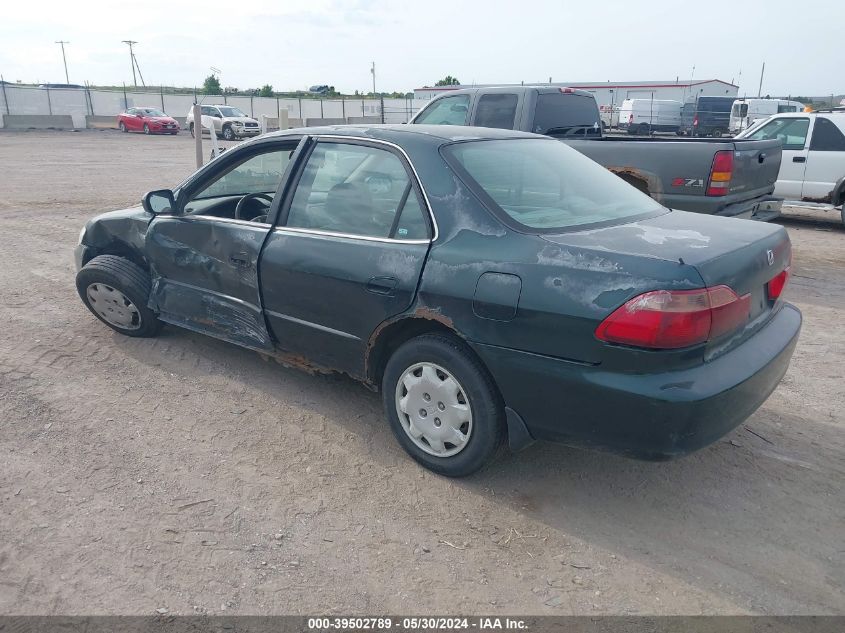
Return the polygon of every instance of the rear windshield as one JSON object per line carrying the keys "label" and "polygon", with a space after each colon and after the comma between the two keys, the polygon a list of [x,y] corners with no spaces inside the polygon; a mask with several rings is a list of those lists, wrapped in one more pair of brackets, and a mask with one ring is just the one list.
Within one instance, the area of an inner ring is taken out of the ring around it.
{"label": "rear windshield", "polygon": [[569,93],[539,93],[535,111],[533,132],[553,136],[601,136],[600,114],[594,97]]}
{"label": "rear windshield", "polygon": [[521,229],[529,229],[539,232],[551,232],[587,225],[632,221],[635,217],[662,211],[662,206],[601,166],[559,141],[540,139],[510,139],[465,142],[449,145],[444,148],[446,159],[478,195],[507,222],[512,221]]}

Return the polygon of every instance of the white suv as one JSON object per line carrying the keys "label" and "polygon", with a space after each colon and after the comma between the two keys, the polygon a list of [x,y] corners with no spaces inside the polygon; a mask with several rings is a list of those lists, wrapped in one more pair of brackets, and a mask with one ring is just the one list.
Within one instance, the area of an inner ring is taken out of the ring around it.
{"label": "white suv", "polygon": [[[248,116],[236,107],[225,105],[201,105],[201,116],[207,116],[213,119],[217,136],[228,140],[259,135],[261,131],[260,126],[257,120]],[[186,118],[186,124],[189,128],[192,137],[194,133],[193,108],[190,109]]]}
{"label": "white suv", "polygon": [[[845,110],[835,109],[827,111],[776,114],[741,133],[736,138],[781,140],[783,148],[780,170],[773,194],[790,200],[839,206],[845,202]],[[845,208],[841,214],[845,223]]]}

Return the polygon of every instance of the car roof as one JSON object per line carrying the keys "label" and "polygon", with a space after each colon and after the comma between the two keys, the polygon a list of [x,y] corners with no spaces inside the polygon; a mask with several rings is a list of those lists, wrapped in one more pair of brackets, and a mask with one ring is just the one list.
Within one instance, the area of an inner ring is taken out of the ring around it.
{"label": "car roof", "polygon": [[421,142],[427,139],[434,145],[469,140],[491,140],[525,138],[547,138],[540,135],[524,132],[493,128],[443,125],[409,124],[356,124],[354,125],[344,125],[297,128],[270,133],[261,138],[283,137],[290,135],[341,136],[352,138],[369,138],[391,142],[400,145],[405,141]]}

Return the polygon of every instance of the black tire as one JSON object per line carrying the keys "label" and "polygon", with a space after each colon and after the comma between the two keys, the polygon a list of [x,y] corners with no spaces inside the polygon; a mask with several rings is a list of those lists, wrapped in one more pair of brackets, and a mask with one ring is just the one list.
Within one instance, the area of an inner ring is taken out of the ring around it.
{"label": "black tire", "polygon": [[194,138],[194,125],[192,121],[189,125],[190,136],[193,138]]}
{"label": "black tire", "polygon": [[[396,439],[411,457],[425,467],[439,474],[451,477],[463,477],[474,473],[493,462],[506,437],[506,425],[503,401],[490,375],[482,364],[460,340],[452,336],[437,334],[426,334],[409,340],[399,347],[387,361],[381,385],[386,416]],[[396,404],[396,391],[403,374],[414,365],[423,362],[434,363],[449,372],[461,386],[472,414],[472,430],[464,448],[454,455],[446,457],[431,455],[417,446],[405,430],[400,419]]]}
{"label": "black tire", "polygon": [[128,131],[123,121],[120,121],[119,124],[119,128],[120,132],[125,133],[129,132]]}
{"label": "black tire", "polygon": [[150,130],[148,124],[145,123],[143,128],[144,134],[148,135],[150,134]]}
{"label": "black tire", "polygon": [[720,128],[716,128],[712,130],[711,134],[713,138],[720,138],[722,137],[724,133],[722,129]]}
{"label": "black tire", "polygon": [[236,140],[236,135],[233,129],[230,125],[224,126],[222,131],[224,139],[228,141],[232,141]]}
{"label": "black tire", "polygon": [[645,123],[640,125],[639,130],[639,134],[642,135],[650,135],[651,133],[651,129],[649,124]]}
{"label": "black tire", "polygon": [[[80,297],[88,309],[101,321],[119,333],[134,337],[151,337],[157,334],[162,326],[155,313],[147,307],[151,286],[149,276],[142,268],[122,257],[110,255],[101,255],[91,259],[76,275],[76,286]],[[138,314],[138,322],[136,327],[130,328],[121,327],[104,319],[92,306],[88,296],[89,287],[102,284],[120,292],[134,304]]]}

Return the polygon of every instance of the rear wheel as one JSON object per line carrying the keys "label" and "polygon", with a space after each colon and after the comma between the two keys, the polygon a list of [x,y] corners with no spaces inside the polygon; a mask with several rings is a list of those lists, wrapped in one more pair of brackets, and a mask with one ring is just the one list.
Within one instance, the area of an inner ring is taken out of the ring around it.
{"label": "rear wheel", "polygon": [[192,123],[189,124],[189,129],[191,137],[193,138],[194,136],[194,124]]}
{"label": "rear wheel", "polygon": [[147,306],[150,292],[150,280],[146,272],[138,266],[124,258],[111,255],[102,255],[92,259],[78,273],[76,279],[77,290],[83,302],[96,317],[116,331],[127,336],[140,337],[148,337],[156,335],[163,325]]}
{"label": "rear wheel", "polygon": [[486,369],[459,340],[451,336],[428,334],[411,339],[398,348],[388,361],[382,381],[383,402],[390,427],[401,446],[418,462],[430,470],[446,476],[459,477],[470,475],[492,462],[506,435],[504,408],[501,398]]}
{"label": "rear wheel", "polygon": [[119,125],[119,130],[124,133],[128,132],[124,122],[120,120]]}
{"label": "rear wheel", "polygon": [[145,123],[143,127],[144,134],[149,135],[150,133],[150,129],[148,125],[148,124]]}
{"label": "rear wheel", "polygon": [[711,133],[713,138],[720,138],[723,136],[724,132],[721,128],[715,128]]}

